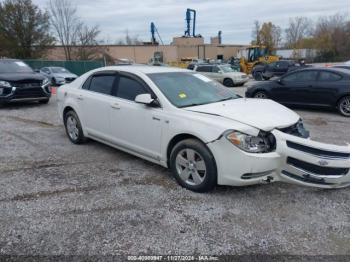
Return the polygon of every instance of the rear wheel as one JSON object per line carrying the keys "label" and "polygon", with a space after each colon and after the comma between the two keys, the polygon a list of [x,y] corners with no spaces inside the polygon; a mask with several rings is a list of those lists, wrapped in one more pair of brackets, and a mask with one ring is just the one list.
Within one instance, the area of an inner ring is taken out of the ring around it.
{"label": "rear wheel", "polygon": [[234,83],[232,79],[226,78],[228,79],[224,79],[223,84],[224,86],[229,87],[233,87],[234,85]]}
{"label": "rear wheel", "polygon": [[215,160],[208,148],[201,142],[195,139],[189,139],[179,142],[173,149],[170,156],[170,168],[178,183],[182,186],[190,190],[197,192],[207,192],[213,189],[217,183],[217,172]]}
{"label": "rear wheel", "polygon": [[74,111],[69,111],[65,114],[64,119],[64,121],[66,132],[71,142],[75,144],[79,144],[83,143],[87,140],[86,139],[84,135],[80,121],[77,115]]}
{"label": "rear wheel", "polygon": [[258,91],[252,96],[255,98],[264,99],[268,99],[268,96],[266,92],[262,91]]}
{"label": "rear wheel", "polygon": [[339,111],[343,116],[350,117],[350,96],[346,96],[342,98],[341,98],[338,103],[338,109]]}

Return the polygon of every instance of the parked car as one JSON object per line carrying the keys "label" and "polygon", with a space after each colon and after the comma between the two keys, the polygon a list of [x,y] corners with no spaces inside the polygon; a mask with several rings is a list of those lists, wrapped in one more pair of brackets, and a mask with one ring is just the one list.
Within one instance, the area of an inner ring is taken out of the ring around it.
{"label": "parked car", "polygon": [[195,66],[194,71],[202,74],[212,79],[216,80],[224,85],[228,87],[239,86],[244,85],[249,79],[248,75],[244,73],[238,72],[231,68],[231,65],[227,64],[217,64],[219,65],[213,64],[215,65],[209,64],[201,64]]}
{"label": "parked car", "polygon": [[19,101],[37,101],[41,103],[48,103],[51,96],[51,91],[49,85],[49,80],[45,77],[40,74],[34,72],[27,64],[20,60],[10,59],[0,59],[0,103],[14,102]]}
{"label": "parked car", "polygon": [[350,71],[345,69],[333,68],[311,68],[309,69],[304,69],[289,73],[282,77],[276,80],[263,82],[260,82],[250,87],[246,92],[246,97],[263,98],[269,98],[286,105],[294,105],[311,106],[335,108],[344,116],[350,117]]}
{"label": "parked car", "polygon": [[350,70],[350,65],[336,65],[331,68],[338,68]]}
{"label": "parked car", "polygon": [[[302,67],[298,62],[290,60],[281,60],[268,64],[257,65],[253,68],[252,73],[253,78],[258,81],[267,80],[271,79],[273,77],[278,77],[283,75],[287,73],[288,72],[296,70],[301,68]],[[304,64],[303,67],[305,66]]]}
{"label": "parked car", "polygon": [[70,71],[63,67],[44,67],[40,69],[40,73],[41,73],[50,79],[51,83],[53,86],[57,86],[72,82],[73,81],[77,78],[77,75],[70,72]]}
{"label": "parked car", "polygon": [[350,66],[350,61],[348,61],[343,64],[348,65]]}
{"label": "parked car", "polygon": [[239,186],[280,181],[323,188],[336,188],[350,185],[350,146],[337,146],[312,141],[299,116],[289,109],[271,100],[249,99],[239,97],[233,91],[203,75],[188,70],[166,67],[141,67],[125,66],[100,68],[85,74],[72,83],[63,86],[57,91],[58,111],[66,129],[67,137],[75,144],[83,143],[88,138],[104,143],[160,165],[170,168],[179,184],[193,191],[202,192],[211,190],[216,184]]}

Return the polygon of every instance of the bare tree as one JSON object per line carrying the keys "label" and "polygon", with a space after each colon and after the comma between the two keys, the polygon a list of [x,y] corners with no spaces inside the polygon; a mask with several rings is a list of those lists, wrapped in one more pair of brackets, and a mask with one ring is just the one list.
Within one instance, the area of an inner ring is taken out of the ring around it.
{"label": "bare tree", "polygon": [[76,58],[80,60],[91,60],[97,58],[97,56],[101,53],[99,47],[97,38],[100,33],[98,26],[91,27],[91,28],[86,25],[81,25],[77,32],[77,37]]}
{"label": "bare tree", "polygon": [[262,26],[259,33],[260,37],[261,44],[266,46],[266,47],[270,52],[277,48],[280,44],[281,41],[282,31],[280,27],[275,25],[271,22],[267,22],[262,25]]}
{"label": "bare tree", "polygon": [[260,36],[260,32],[261,28],[260,24],[258,20],[255,20],[254,22],[254,26],[252,32],[252,39],[251,44],[256,45],[260,45],[261,43]]}
{"label": "bare tree", "polygon": [[310,35],[312,27],[312,23],[311,20],[305,17],[295,17],[289,19],[289,25],[287,29],[285,31],[286,42],[286,46],[289,48],[298,49],[296,48],[301,48],[302,40]]}
{"label": "bare tree", "polygon": [[50,0],[49,5],[50,18],[51,24],[55,31],[57,37],[64,50],[67,61],[72,59],[72,46],[77,43],[78,32],[82,26],[81,20],[77,17],[77,10],[75,6],[73,6],[72,1],[66,0]]}
{"label": "bare tree", "polygon": [[142,44],[142,40],[140,40],[138,35],[135,35],[131,36],[128,29],[126,29],[124,38],[121,38],[116,41],[116,44],[121,45],[138,45]]}

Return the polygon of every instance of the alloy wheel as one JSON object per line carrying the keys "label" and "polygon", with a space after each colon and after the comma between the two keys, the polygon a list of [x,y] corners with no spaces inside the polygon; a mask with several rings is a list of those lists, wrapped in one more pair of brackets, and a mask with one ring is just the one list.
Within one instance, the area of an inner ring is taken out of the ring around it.
{"label": "alloy wheel", "polygon": [[76,119],[72,116],[70,114],[67,119],[67,130],[70,137],[74,141],[78,139],[79,134],[78,123]]}
{"label": "alloy wheel", "polygon": [[350,116],[350,96],[349,96],[342,98],[339,104],[339,109],[343,115],[348,116]]}
{"label": "alloy wheel", "polygon": [[176,166],[176,170],[180,178],[188,185],[195,186],[200,185],[204,181],[207,174],[207,170],[205,162],[202,156],[196,151],[192,149],[187,148],[182,150],[177,154],[175,162]]}

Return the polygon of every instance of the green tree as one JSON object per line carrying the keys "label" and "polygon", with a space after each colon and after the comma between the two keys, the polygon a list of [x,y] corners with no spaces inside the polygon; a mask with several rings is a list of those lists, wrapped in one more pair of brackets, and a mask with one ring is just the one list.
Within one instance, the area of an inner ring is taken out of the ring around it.
{"label": "green tree", "polygon": [[271,52],[277,48],[280,44],[281,41],[282,31],[280,27],[275,25],[271,22],[266,22],[261,26],[260,33],[260,40],[262,45],[266,46],[267,50]]}
{"label": "green tree", "polygon": [[49,32],[49,17],[47,13],[40,10],[37,6],[33,4],[31,0],[6,0],[0,4],[0,51],[4,57],[5,56],[19,58],[34,58],[42,56],[48,46],[52,44],[54,39],[51,36]]}

